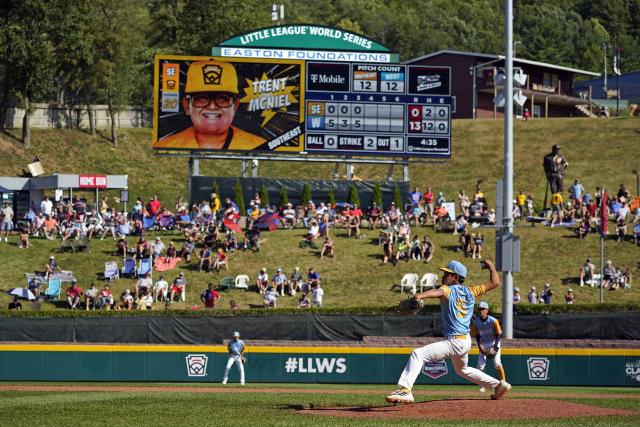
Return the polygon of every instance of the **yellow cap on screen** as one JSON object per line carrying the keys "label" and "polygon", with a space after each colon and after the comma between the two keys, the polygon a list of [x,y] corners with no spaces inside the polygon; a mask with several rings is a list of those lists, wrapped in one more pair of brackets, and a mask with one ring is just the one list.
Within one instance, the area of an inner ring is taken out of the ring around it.
{"label": "yellow cap on screen", "polygon": [[188,69],[185,93],[212,92],[224,92],[238,94],[238,84],[236,71],[232,64],[224,62],[212,61],[199,61],[191,64]]}

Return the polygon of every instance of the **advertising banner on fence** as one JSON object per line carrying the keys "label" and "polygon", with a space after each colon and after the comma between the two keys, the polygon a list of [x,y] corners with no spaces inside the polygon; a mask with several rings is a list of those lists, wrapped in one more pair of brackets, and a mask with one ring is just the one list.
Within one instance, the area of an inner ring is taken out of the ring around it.
{"label": "advertising banner on fence", "polygon": [[248,59],[235,59],[231,61],[225,58],[168,56],[157,55],[155,62],[154,89],[154,123],[153,148],[166,150],[258,152],[298,152],[303,150],[304,94],[304,62],[292,60]]}

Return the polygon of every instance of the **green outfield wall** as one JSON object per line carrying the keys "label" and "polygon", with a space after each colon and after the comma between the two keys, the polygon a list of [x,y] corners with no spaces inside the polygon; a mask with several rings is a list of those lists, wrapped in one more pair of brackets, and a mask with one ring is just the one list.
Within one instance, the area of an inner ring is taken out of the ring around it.
{"label": "green outfield wall", "polygon": [[[0,344],[0,381],[90,381],[217,382],[221,380],[228,357],[225,346],[170,345],[4,344]],[[365,347],[264,347],[248,347],[245,369],[247,382],[354,383],[396,383],[411,351],[409,348]],[[520,385],[640,386],[640,350],[596,349],[531,349],[503,349],[502,360],[509,383]],[[427,366],[417,380],[417,384],[468,384],[455,374],[449,360]],[[469,364],[475,367],[478,351],[474,347],[469,354]],[[237,369],[233,366],[229,381],[238,381]],[[489,361],[486,373],[496,376],[494,366]]]}

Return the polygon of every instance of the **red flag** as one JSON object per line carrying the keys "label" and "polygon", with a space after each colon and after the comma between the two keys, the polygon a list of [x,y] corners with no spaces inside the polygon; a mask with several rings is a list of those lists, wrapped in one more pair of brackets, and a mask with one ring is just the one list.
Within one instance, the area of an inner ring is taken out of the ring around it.
{"label": "red flag", "polygon": [[600,210],[602,225],[602,237],[606,236],[607,232],[607,208],[606,201],[608,196],[607,191],[603,190],[601,205]]}

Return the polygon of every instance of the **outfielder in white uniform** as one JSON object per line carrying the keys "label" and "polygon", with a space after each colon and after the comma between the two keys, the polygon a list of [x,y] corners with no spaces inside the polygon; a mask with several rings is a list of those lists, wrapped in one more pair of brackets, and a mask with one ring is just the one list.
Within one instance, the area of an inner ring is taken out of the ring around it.
{"label": "outfielder in white uniform", "polygon": [[[487,302],[480,302],[478,305],[478,316],[472,321],[472,335],[476,338],[479,350],[477,365],[478,370],[484,371],[487,358],[487,351],[492,347],[496,352],[493,361],[494,366],[501,380],[506,380],[504,370],[501,361],[500,341],[502,333],[499,321],[495,318],[489,315],[489,306]],[[484,392],[485,388],[481,387],[480,391]]]}
{"label": "outfielder in white uniform", "polygon": [[431,289],[414,297],[419,300],[425,298],[439,298],[441,303],[443,331],[444,337],[443,341],[437,342],[412,351],[411,355],[398,382],[400,388],[386,397],[386,401],[392,403],[413,403],[414,399],[411,390],[425,362],[432,362],[450,358],[457,374],[466,379],[484,387],[493,389],[494,393],[490,398],[498,399],[505,395],[512,387],[507,382],[498,380],[473,367],[468,367],[468,353],[471,347],[470,323],[476,298],[499,286],[499,276],[492,262],[487,259],[480,262],[482,268],[490,270],[490,277],[489,281],[481,285],[470,288],[462,285],[466,276],[467,269],[461,262],[451,261],[446,267],[440,268],[444,273],[442,279],[442,286],[437,289]]}
{"label": "outfielder in white uniform", "polygon": [[242,361],[243,355],[246,348],[242,340],[239,339],[240,335],[237,331],[233,333],[233,339],[229,342],[228,347],[229,357],[224,373],[223,377],[222,384],[226,384],[228,380],[228,375],[231,368],[234,362],[235,362],[239,370],[240,376],[240,384],[245,386],[245,380],[244,367]]}

